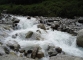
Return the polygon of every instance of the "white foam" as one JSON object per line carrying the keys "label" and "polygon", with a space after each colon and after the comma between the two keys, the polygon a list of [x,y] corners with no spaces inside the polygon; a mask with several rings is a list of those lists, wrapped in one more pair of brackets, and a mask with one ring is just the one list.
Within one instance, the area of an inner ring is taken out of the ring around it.
{"label": "white foam", "polygon": [[[63,51],[70,55],[76,56],[83,57],[83,48],[80,48],[76,46],[76,36],[73,36],[67,33],[58,31],[55,30],[55,31],[50,30],[52,29],[48,30],[47,31],[47,32],[39,28],[37,28],[38,21],[34,18],[28,19],[27,18],[28,17],[17,16],[19,17],[15,17],[21,20],[20,21],[19,26],[21,29],[15,31],[10,34],[10,38],[9,36],[8,38],[5,39],[8,40],[10,39],[13,40],[13,37],[12,39],[11,36],[12,35],[17,34],[15,33],[20,34],[23,36],[17,35],[19,36],[15,39],[14,39],[15,40],[19,43],[22,48],[27,48],[25,49],[29,48],[27,49],[34,47],[37,43],[40,47],[41,46],[42,49],[45,50],[47,46],[47,45],[52,44],[55,46],[57,46],[61,47]],[[25,35],[28,31],[33,31],[33,32],[38,34],[42,37],[41,41],[40,41],[33,39],[24,39]],[[41,32],[41,34],[36,32],[36,30],[40,30]],[[43,59],[47,60],[44,58],[43,58]]]}

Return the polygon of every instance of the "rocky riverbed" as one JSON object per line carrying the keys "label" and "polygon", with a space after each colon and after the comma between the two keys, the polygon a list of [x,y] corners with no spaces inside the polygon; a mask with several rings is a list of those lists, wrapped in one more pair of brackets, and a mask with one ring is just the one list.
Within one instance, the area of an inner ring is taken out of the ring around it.
{"label": "rocky riverbed", "polygon": [[[77,34],[79,30],[83,29],[83,25],[81,21],[83,20],[79,18],[74,19],[70,19],[57,17],[41,17],[35,16],[37,17],[23,16],[25,17],[21,16],[18,16],[6,14],[2,14],[0,17],[1,17],[0,22],[0,60],[21,60],[19,59],[24,60],[39,60],[37,59],[46,60],[56,60],[54,59],[61,60],[83,60],[83,50],[82,46],[83,46],[81,42],[79,42],[80,40],[78,39],[80,35],[82,36],[82,34],[79,33],[77,36]],[[76,43],[77,41],[77,45]],[[77,37],[78,35],[78,38]],[[81,38],[82,40],[82,37]]]}

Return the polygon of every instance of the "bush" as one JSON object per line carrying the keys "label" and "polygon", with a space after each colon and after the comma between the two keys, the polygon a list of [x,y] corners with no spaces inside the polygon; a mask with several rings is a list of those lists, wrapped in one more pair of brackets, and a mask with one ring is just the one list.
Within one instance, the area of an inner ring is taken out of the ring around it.
{"label": "bush", "polygon": [[40,0],[44,2],[35,4],[31,4],[23,5],[25,4],[21,5],[16,5],[11,3],[6,5],[0,5],[0,11],[4,10],[8,10],[8,13],[15,14],[27,15],[34,16],[51,16],[49,17],[54,16],[67,17],[71,18],[75,16],[83,16],[83,4],[82,0],[77,1],[79,0]]}

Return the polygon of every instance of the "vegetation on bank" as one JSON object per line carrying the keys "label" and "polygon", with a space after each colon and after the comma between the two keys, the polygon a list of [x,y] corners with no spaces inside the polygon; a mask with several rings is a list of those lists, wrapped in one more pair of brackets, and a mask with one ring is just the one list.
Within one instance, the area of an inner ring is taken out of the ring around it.
{"label": "vegetation on bank", "polygon": [[[33,1],[35,0],[26,0],[28,1],[24,0],[22,1],[26,1],[24,3],[20,0],[13,0],[15,1],[11,0],[7,0],[12,2],[7,2],[6,4],[6,2],[1,4],[0,6],[0,10],[2,13],[3,10],[7,10],[7,13],[16,14],[26,15],[35,16],[51,16],[49,17],[54,16],[67,17],[71,18],[75,16],[83,16],[83,1],[81,0],[39,0],[41,1],[37,0]],[[16,1],[21,1],[19,3]],[[4,2],[5,0],[2,1]],[[1,3],[2,0],[0,2]],[[32,2],[29,2],[30,1]]]}

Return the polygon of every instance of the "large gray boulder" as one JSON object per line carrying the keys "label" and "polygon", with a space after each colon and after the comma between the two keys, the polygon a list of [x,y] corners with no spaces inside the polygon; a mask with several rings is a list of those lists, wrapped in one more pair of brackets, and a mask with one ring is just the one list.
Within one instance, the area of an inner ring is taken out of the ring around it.
{"label": "large gray boulder", "polygon": [[44,55],[44,54],[40,49],[37,53],[37,58],[39,58],[39,59],[45,56]]}
{"label": "large gray boulder", "polygon": [[0,56],[0,60],[34,60],[34,59],[22,57],[19,57],[15,55],[10,55],[12,54],[8,55]]}
{"label": "large gray boulder", "polygon": [[57,54],[61,54],[62,53],[62,49],[60,47],[50,46],[49,44],[47,51],[49,55],[49,57],[56,56]]}
{"label": "large gray boulder", "polygon": [[78,21],[79,23],[83,23],[83,17],[79,17]]}
{"label": "large gray boulder", "polygon": [[72,56],[66,55],[58,55],[56,56],[50,57],[50,59],[48,60],[83,60],[83,58],[79,57]]}
{"label": "large gray boulder", "polygon": [[46,28],[44,24],[40,24],[36,27],[46,30]]}
{"label": "large gray boulder", "polygon": [[78,46],[83,47],[83,29],[79,31],[77,35],[77,39],[76,42]]}

